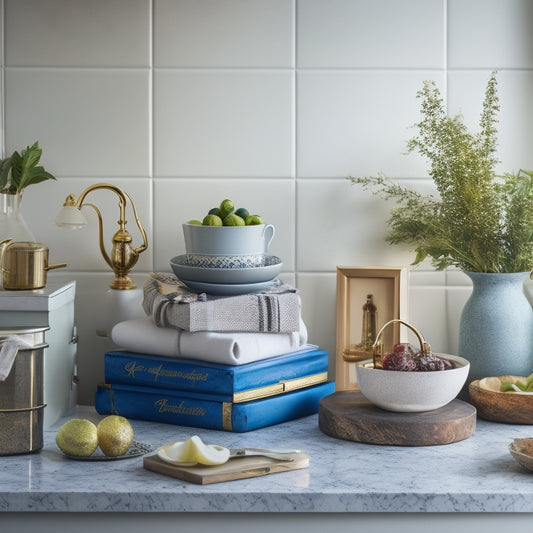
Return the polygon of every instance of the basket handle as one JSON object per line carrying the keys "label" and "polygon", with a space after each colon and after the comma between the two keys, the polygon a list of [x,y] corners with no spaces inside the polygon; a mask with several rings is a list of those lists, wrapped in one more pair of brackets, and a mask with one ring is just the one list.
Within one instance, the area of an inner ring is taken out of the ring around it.
{"label": "basket handle", "polygon": [[382,368],[383,348],[383,344],[380,340],[380,337],[385,328],[394,323],[402,324],[411,329],[415,334],[420,344],[420,349],[422,353],[427,355],[431,353],[431,348],[430,344],[426,342],[420,332],[412,325],[401,319],[392,319],[382,326],[376,336],[376,338],[372,348],[373,352],[374,368]]}

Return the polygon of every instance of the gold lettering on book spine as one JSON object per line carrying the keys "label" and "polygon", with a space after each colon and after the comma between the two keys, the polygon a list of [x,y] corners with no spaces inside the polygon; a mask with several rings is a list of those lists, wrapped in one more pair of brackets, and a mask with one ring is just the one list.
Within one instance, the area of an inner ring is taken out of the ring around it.
{"label": "gold lettering on book spine", "polygon": [[194,406],[188,406],[183,400],[177,405],[169,403],[168,399],[163,398],[158,400],[154,402],[154,405],[160,413],[168,413],[168,412],[181,415],[198,416],[203,417],[207,412],[205,408]]}
{"label": "gold lettering on book spine", "polygon": [[124,364],[124,370],[127,376],[133,379],[137,379],[149,377],[156,383],[160,377],[168,378],[179,382],[180,380],[187,381],[194,387],[197,381],[207,382],[209,378],[209,373],[204,373],[194,370],[194,369],[188,372],[184,372],[179,370],[172,370],[165,367],[161,363],[159,366],[147,367],[134,360]]}

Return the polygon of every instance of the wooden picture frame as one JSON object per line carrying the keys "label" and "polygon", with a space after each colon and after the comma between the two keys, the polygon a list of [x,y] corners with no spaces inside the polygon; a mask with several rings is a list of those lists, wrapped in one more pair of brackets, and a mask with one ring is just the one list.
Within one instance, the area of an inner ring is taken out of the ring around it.
{"label": "wooden picture frame", "polygon": [[[390,320],[397,319],[407,320],[407,305],[408,271],[407,267],[363,267],[337,266],[337,301],[336,364],[336,391],[356,390],[355,362],[372,358],[372,345],[380,328]],[[400,342],[400,331],[399,324],[394,324],[383,331],[382,337],[385,347]]]}

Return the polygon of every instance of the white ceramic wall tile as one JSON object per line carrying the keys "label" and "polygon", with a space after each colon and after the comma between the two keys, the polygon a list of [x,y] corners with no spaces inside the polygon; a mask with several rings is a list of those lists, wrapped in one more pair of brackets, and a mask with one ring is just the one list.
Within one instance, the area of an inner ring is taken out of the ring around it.
{"label": "white ceramic wall tile", "polygon": [[156,66],[173,67],[288,67],[292,66],[293,48],[293,13],[292,0],[256,0],[249,2],[237,0],[154,0],[154,62]]}
{"label": "white ceramic wall tile", "polygon": [[421,269],[417,266],[410,266],[409,285],[412,286],[417,286],[421,287],[428,286],[446,286],[446,271],[427,270]]}
{"label": "white ceramic wall tile", "polygon": [[275,225],[276,231],[268,252],[282,258],[284,271],[294,270],[294,204],[294,181],[290,179],[283,180],[201,179],[159,179],[155,180],[154,201],[157,207],[154,214],[155,268],[161,270],[168,270],[170,258],[186,253],[181,224],[191,219],[202,219],[212,207],[217,207],[224,198],[231,198],[238,207],[246,207],[249,211],[261,215],[264,221]]}
{"label": "white ceramic wall tile", "polygon": [[329,359],[329,377],[331,381],[335,380],[336,319],[336,273],[320,274],[297,273],[296,285],[300,292],[302,307],[302,317],[308,331],[308,337],[309,343],[317,345],[322,349],[328,351]]}
{"label": "white ceramic wall tile", "polygon": [[148,66],[150,61],[150,0],[93,0],[89,2],[82,0],[6,0],[6,65],[11,66],[118,66],[126,67]]}
{"label": "white ceramic wall tile", "polygon": [[290,72],[274,71],[157,71],[155,79],[154,145],[156,176],[289,177],[292,172],[292,104],[293,84]]}
{"label": "white ceramic wall tile", "polygon": [[145,176],[149,174],[149,141],[150,137],[149,118],[149,71],[138,70],[12,69],[7,68],[5,73],[6,129],[6,152],[10,153],[38,140],[43,149],[48,168],[53,174],[71,176]]}
{"label": "white ceramic wall tile", "polygon": [[[497,124],[499,144],[498,156],[501,162],[497,170],[503,172],[517,171],[521,168],[526,169],[533,169],[533,131],[531,127],[531,118],[533,114],[533,71],[510,71],[506,70],[498,72],[497,76],[500,101],[499,123]],[[448,93],[450,110],[453,114],[462,113],[466,124],[474,131],[479,131],[479,119],[481,114],[486,85],[490,75],[490,71],[454,71],[449,73]]]}
{"label": "white ceramic wall tile", "polygon": [[[386,223],[390,209],[394,204],[384,201],[345,180],[297,180],[297,271],[332,271],[339,265],[380,266],[410,266],[415,256],[409,247],[388,245],[385,241],[387,228]],[[423,190],[422,184],[429,187],[428,182],[404,181],[403,185]]]}
{"label": "white ceramic wall tile", "polygon": [[458,344],[460,324],[460,319],[463,308],[472,291],[472,287],[463,286],[461,287],[448,287],[446,293],[447,326],[448,330],[448,353],[458,355]]}
{"label": "white ceramic wall tile", "polygon": [[[24,191],[23,214],[28,225],[32,230],[37,241],[46,244],[50,249],[51,262],[68,262],[70,271],[100,271],[109,273],[110,283],[113,279],[112,270],[105,262],[100,252],[98,234],[98,219],[93,209],[87,206],[82,211],[88,222],[88,226],[77,230],[71,230],[55,226],[54,220],[68,194],[72,193],[78,196],[86,187],[104,180],[83,178],[58,178],[58,181],[50,181],[30,186]],[[135,203],[141,223],[147,232],[149,249],[140,254],[135,270],[149,270],[153,267],[151,259],[153,251],[151,216],[152,202],[150,181],[146,179],[125,180],[113,179],[104,181],[117,185],[130,195]],[[95,204],[101,212],[104,222],[104,244],[109,254],[111,249],[111,238],[118,229],[117,221],[119,217],[118,198],[111,190],[98,190],[90,193],[86,198],[86,202]],[[133,237],[132,245],[134,249],[143,242],[128,200],[126,215],[128,223],[126,227]]]}
{"label": "white ceramic wall tile", "polygon": [[155,83],[154,150],[156,176],[288,177],[292,172],[292,81],[290,73],[270,71],[157,71]]}
{"label": "white ceramic wall tile", "polygon": [[461,286],[459,287],[465,286],[472,287],[472,283],[469,277],[461,270],[454,267],[451,267],[445,270],[446,276],[446,282],[447,286]]}
{"label": "white ceramic wall tile", "polygon": [[531,27],[533,20],[533,3],[529,0],[470,0],[466,3],[462,0],[448,0],[448,68],[501,68],[505,69],[520,68],[533,69],[533,47],[531,39]]}
{"label": "white ceramic wall tile", "polygon": [[438,0],[357,0],[304,0],[297,3],[298,38],[297,45],[297,59],[298,67],[345,67],[368,68],[444,68],[444,0]]}
{"label": "white ceramic wall tile", "polygon": [[[431,287],[411,286],[409,290],[408,301],[408,322],[418,329],[424,338],[431,346],[433,351],[439,353],[452,353],[447,350],[449,350],[446,309],[446,289],[444,286],[440,287]],[[408,341],[414,345],[417,345],[417,339],[410,336]]]}
{"label": "white ceramic wall tile", "polygon": [[415,97],[426,79],[433,79],[443,88],[443,74],[439,72],[423,71],[302,71],[297,74],[297,177],[344,177],[348,175],[375,175],[382,172],[390,176],[403,177],[427,177],[426,162],[417,154],[406,155],[406,143],[415,133],[412,127],[420,118],[420,101]]}

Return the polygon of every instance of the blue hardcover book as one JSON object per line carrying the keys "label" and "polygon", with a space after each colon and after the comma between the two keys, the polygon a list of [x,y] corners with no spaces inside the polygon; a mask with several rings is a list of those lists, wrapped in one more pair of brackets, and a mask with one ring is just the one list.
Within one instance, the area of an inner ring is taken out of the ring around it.
{"label": "blue hardcover book", "polygon": [[211,394],[204,394],[146,387],[135,387],[117,384],[107,384],[98,386],[95,396],[95,409],[102,415],[116,414],[129,418],[174,424],[184,426],[240,432],[245,432],[317,413],[320,399],[335,392],[335,382],[328,382],[286,393],[241,403],[228,402]]}
{"label": "blue hardcover book", "polygon": [[225,395],[224,401],[240,402],[283,393],[327,381],[328,361],[328,352],[310,344],[306,349],[243,365],[227,365],[187,359],[182,359],[135,353],[123,350],[108,351],[105,355],[105,382],[110,383],[171,389],[183,391],[202,392]]}

